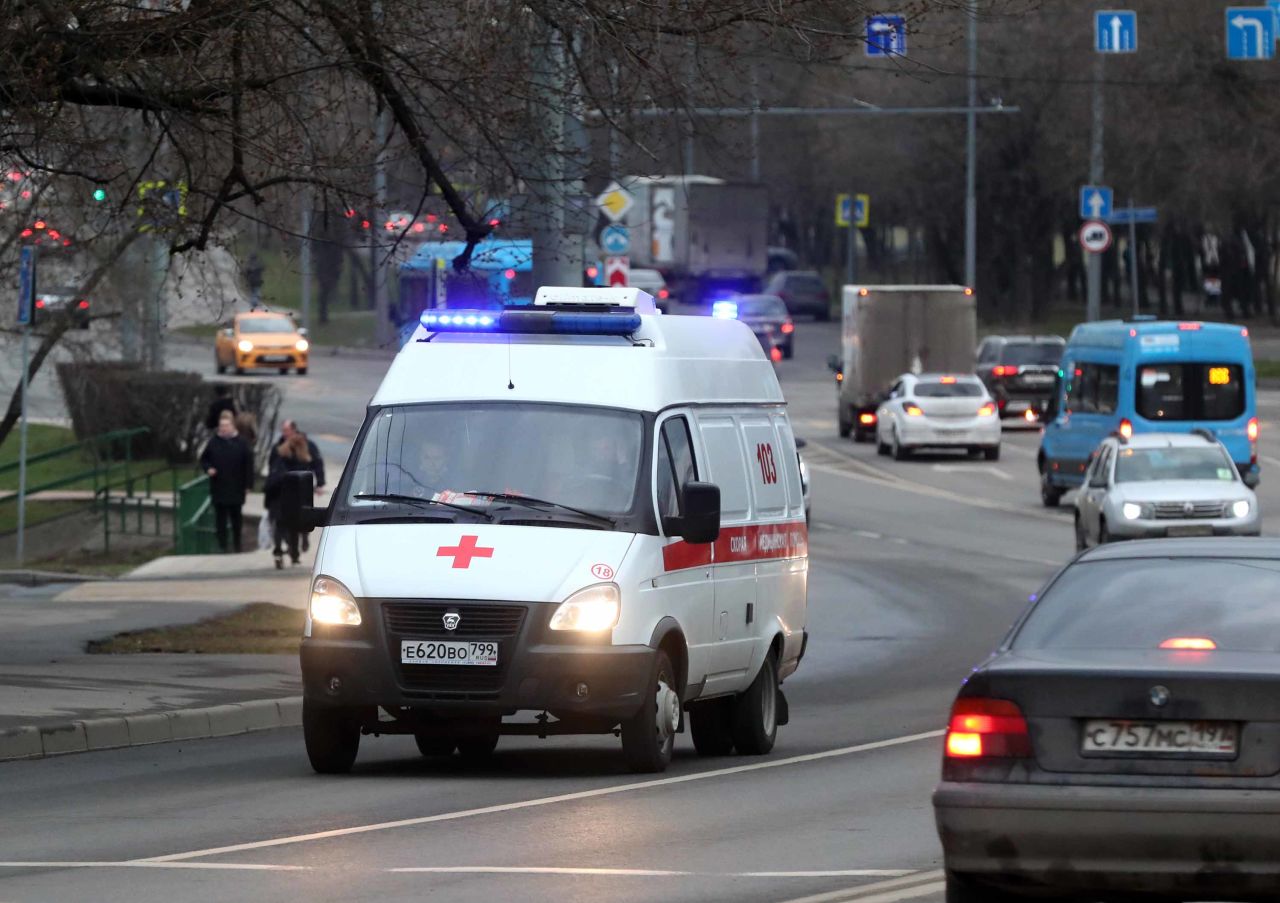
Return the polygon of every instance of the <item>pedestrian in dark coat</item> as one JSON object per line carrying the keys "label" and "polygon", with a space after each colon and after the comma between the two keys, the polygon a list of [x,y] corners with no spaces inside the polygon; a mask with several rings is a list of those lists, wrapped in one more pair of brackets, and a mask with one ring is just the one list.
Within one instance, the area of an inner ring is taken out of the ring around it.
{"label": "pedestrian in dark coat", "polygon": [[[281,425],[281,433],[279,438],[273,446],[269,457],[268,468],[269,474],[275,467],[275,462],[277,455],[277,449],[294,436],[301,435],[305,441],[310,460],[309,468],[315,475],[315,489],[317,494],[323,494],[325,486],[325,472],[323,459],[317,445],[298,429],[295,420],[285,420]],[[300,538],[301,550],[305,552],[310,547],[307,534],[302,534]]]}
{"label": "pedestrian in dark coat", "polygon": [[264,489],[265,502],[273,524],[274,556],[277,569],[283,566],[283,546],[287,546],[291,562],[294,566],[300,562],[299,531],[282,524],[282,486],[286,475],[291,472],[310,472],[315,474],[316,461],[311,457],[305,435],[297,432],[272,449],[271,466]]}
{"label": "pedestrian in dark coat", "polygon": [[217,540],[222,552],[228,552],[228,527],[230,531],[230,547],[237,553],[241,551],[242,511],[246,496],[253,483],[253,461],[251,448],[236,431],[232,413],[222,412],[215,436],[210,439],[200,457],[200,466],[210,478],[210,497],[214,508]]}

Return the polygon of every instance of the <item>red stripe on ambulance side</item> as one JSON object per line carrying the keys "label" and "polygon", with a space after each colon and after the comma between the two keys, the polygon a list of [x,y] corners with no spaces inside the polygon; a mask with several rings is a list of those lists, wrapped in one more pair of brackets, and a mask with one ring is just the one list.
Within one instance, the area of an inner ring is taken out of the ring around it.
{"label": "red stripe on ambulance side", "polygon": [[803,557],[807,555],[807,526],[803,520],[784,523],[727,527],[722,529],[719,537],[714,544],[691,544],[681,540],[669,544],[663,548],[664,567],[666,572],[723,563],[738,563],[752,561]]}

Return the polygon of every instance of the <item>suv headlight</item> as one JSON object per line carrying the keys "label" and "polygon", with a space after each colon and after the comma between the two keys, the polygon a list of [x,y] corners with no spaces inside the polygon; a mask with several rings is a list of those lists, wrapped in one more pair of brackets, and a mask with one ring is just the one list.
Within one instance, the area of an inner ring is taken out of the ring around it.
{"label": "suv headlight", "polygon": [[1234,516],[1238,518],[1246,517],[1250,512],[1251,507],[1249,501],[1242,499],[1232,503],[1231,509]]}
{"label": "suv headlight", "polygon": [[1126,502],[1121,507],[1121,513],[1124,518],[1130,520],[1135,520],[1142,516],[1142,506],[1136,503]]}
{"label": "suv headlight", "polygon": [[550,629],[560,631],[597,632],[612,629],[617,623],[620,612],[620,591],[614,583],[602,583],[585,588],[573,594],[559,605],[550,621]]}
{"label": "suv headlight", "polygon": [[352,595],[342,583],[330,577],[318,576],[313,583],[310,604],[310,614],[313,622],[326,625],[343,626],[359,626],[362,622],[361,613]]}

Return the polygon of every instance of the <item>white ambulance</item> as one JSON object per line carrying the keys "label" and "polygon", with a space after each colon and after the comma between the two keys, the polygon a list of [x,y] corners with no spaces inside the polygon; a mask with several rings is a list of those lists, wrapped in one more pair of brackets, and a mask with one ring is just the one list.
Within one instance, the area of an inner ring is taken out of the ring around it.
{"label": "white ambulance", "polygon": [[702,755],[767,754],[788,711],[779,684],[796,669],[806,649],[807,531],[795,441],[775,372],[749,329],[735,320],[659,315],[650,296],[636,289],[540,288],[533,306],[501,311],[432,310],[396,358],[372,402],[340,484],[325,509],[310,507],[310,475],[298,473],[285,491],[285,519],[307,530],[322,525],[302,650],[305,742],[312,767],[325,774],[350,770],[363,734],[413,734],[423,755],[487,756],[502,735],[620,734],[626,759],[635,771],[662,771],[687,720],[695,747]]}

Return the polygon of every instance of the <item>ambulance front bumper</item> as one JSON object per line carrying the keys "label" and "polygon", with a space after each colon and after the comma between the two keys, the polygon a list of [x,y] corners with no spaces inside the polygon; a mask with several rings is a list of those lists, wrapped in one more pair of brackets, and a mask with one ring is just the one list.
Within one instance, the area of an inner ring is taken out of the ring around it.
{"label": "ambulance front bumper", "polygon": [[402,663],[401,640],[433,639],[431,630],[397,624],[376,605],[363,604],[365,624],[346,635],[332,628],[302,641],[301,662],[305,697],[314,702],[338,706],[373,706],[420,709],[452,716],[510,714],[520,711],[547,711],[556,716],[625,719],[634,715],[647,695],[656,651],[648,646],[616,646],[554,635],[545,628],[545,606],[530,605],[522,622],[510,635],[487,637],[499,643],[497,666]]}

